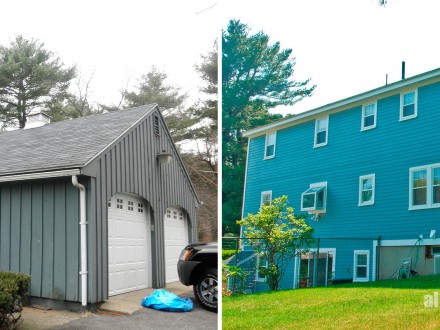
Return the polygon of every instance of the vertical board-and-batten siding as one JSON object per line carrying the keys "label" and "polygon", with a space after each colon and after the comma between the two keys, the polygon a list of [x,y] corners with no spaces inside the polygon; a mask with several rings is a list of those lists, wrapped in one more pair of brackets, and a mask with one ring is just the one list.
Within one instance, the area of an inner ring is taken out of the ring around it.
{"label": "vertical board-and-batten siding", "polygon": [[[117,193],[131,193],[141,196],[148,202],[151,209],[151,222],[154,227],[152,234],[152,282],[154,287],[165,287],[164,217],[166,208],[170,206],[180,206],[187,212],[189,225],[189,242],[197,240],[196,209],[196,197],[179,156],[157,108],[147,116],[123,136],[112,144],[107,150],[83,169],[82,173],[91,176],[89,192],[91,196],[88,200],[93,204],[88,207],[90,214],[88,230],[89,258],[89,302],[98,302],[108,298],[108,237],[107,204],[110,198]],[[174,156],[169,164],[159,164],[157,155],[164,150]],[[159,116],[160,126],[160,136],[156,135],[154,131],[154,116]]]}
{"label": "vertical board-and-batten siding", "polygon": [[9,184],[0,184],[0,270],[13,271],[32,275],[31,282],[30,295],[39,297],[72,301],[78,301],[80,297],[79,270],[79,207],[78,190],[73,187],[69,179],[57,179],[51,181],[47,180]]}

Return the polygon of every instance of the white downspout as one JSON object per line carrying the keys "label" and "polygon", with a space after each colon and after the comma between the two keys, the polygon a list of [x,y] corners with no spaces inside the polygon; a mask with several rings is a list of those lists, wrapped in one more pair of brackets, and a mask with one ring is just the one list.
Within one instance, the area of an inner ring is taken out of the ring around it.
{"label": "white downspout", "polygon": [[81,275],[82,301],[82,306],[87,306],[87,247],[86,210],[86,193],[84,185],[80,184],[76,175],[72,175],[72,184],[80,190],[80,225],[80,229],[81,248],[80,246],[81,254],[81,271],[78,273]]}

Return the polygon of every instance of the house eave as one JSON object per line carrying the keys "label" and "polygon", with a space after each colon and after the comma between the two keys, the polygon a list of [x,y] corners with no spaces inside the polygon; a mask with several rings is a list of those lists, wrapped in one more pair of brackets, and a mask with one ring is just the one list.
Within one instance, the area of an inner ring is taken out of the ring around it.
{"label": "house eave", "polygon": [[403,90],[417,84],[421,86],[435,82],[440,81],[440,68],[430,71],[402,80],[356,95],[301,113],[293,117],[266,125],[252,129],[243,133],[244,137],[252,138],[258,136],[277,130],[292,126],[314,119],[314,117],[323,116],[327,114],[343,111],[363,104],[369,99],[381,97],[382,98],[393,95],[398,90]]}
{"label": "house eave", "polygon": [[8,175],[0,176],[0,182],[9,182],[20,181],[40,179],[53,178],[60,177],[64,177],[81,174],[80,168],[73,168],[75,169],[70,169],[50,171],[39,172],[19,174]]}

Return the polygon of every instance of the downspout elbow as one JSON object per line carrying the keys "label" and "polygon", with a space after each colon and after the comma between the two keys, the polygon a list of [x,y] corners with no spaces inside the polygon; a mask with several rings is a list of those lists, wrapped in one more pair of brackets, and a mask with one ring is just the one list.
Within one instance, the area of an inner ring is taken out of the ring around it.
{"label": "downspout elbow", "polygon": [[86,227],[87,223],[86,218],[86,193],[85,186],[79,183],[76,175],[72,175],[72,182],[73,186],[79,189],[80,193],[80,238],[81,244],[80,248],[81,254],[81,270],[79,274],[81,275],[82,299],[82,306],[87,306],[87,259],[87,231]]}

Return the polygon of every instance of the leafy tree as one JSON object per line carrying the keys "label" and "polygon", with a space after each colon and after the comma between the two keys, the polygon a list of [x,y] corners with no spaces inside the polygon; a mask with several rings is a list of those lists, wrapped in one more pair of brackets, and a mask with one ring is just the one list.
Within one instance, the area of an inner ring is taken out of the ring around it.
{"label": "leafy tree", "polygon": [[280,281],[283,277],[288,264],[300,249],[303,253],[312,242],[313,229],[307,225],[304,219],[296,216],[292,207],[288,206],[287,196],[283,196],[273,199],[270,205],[263,205],[258,214],[250,214],[246,217],[237,223],[244,227],[243,237],[249,238],[249,244],[253,246],[257,254],[267,260],[268,264],[267,268],[261,268],[260,273],[265,276],[270,290],[276,290],[280,288]]}
{"label": "leafy tree", "polygon": [[46,110],[49,104],[56,99],[59,100],[67,96],[67,90],[71,81],[75,76],[75,67],[65,68],[60,59],[55,57],[53,53],[44,48],[44,44],[34,39],[28,40],[19,35],[8,47],[0,46],[0,114],[6,125],[17,120],[21,129],[25,127],[28,114],[34,109]]}
{"label": "leafy tree", "polygon": [[187,100],[187,94],[181,92],[180,88],[175,87],[166,83],[167,77],[166,73],[158,70],[154,65],[149,72],[141,76],[135,91],[127,92],[126,90],[124,99],[126,107],[134,107],[149,104],[158,104],[161,109],[169,129],[175,142],[183,141],[191,136],[188,132],[188,128],[197,122],[193,119],[185,114],[185,103]]}
{"label": "leafy tree", "polygon": [[217,46],[215,43],[213,50],[206,55],[202,57],[202,62],[195,67],[205,84],[201,89],[203,97],[198,104],[186,110],[185,114],[198,124],[188,128],[189,140],[194,147],[192,151],[185,151],[183,159],[198,193],[202,197],[204,204],[200,206],[198,210],[199,226],[199,239],[203,241],[212,240],[216,240],[218,224],[217,214],[218,204],[217,200],[218,188],[218,148],[217,137],[218,127],[217,116],[218,110],[217,103],[218,77],[217,64],[218,55]]}
{"label": "leafy tree", "polygon": [[223,152],[222,156],[223,170],[223,219],[224,231],[238,231],[238,227],[234,226],[236,220],[241,218],[241,212],[244,172],[246,153],[246,142],[242,136],[243,131],[272,122],[281,118],[280,114],[270,114],[268,110],[280,105],[292,105],[306,97],[311,96],[315,86],[309,86],[310,79],[300,82],[293,80],[295,61],[291,49],[281,49],[279,42],[269,44],[269,36],[262,32],[251,35],[248,26],[236,20],[231,20],[226,30],[222,34],[222,114],[223,118],[222,135]]}

